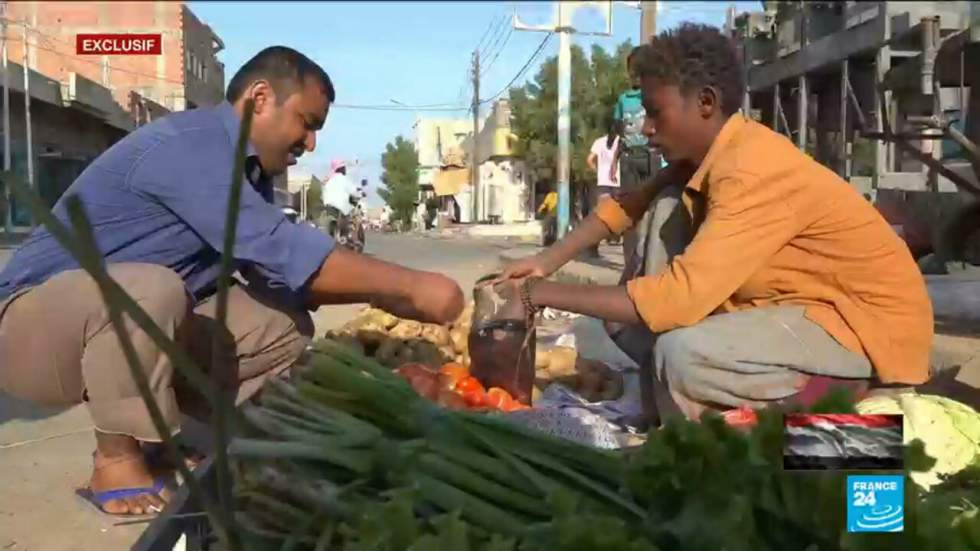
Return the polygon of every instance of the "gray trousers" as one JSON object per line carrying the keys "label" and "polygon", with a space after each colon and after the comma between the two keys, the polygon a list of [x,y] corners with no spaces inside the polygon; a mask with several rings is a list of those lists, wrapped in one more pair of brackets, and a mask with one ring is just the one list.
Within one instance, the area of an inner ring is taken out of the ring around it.
{"label": "gray trousers", "polygon": [[[614,341],[641,366],[641,386],[646,414],[652,420],[676,413],[696,420],[706,408],[761,407],[797,394],[814,375],[848,379],[870,378],[873,369],[867,359],[846,349],[817,324],[806,318],[803,305],[783,305],[712,315],[694,325],[655,335],[644,326],[628,326],[613,335]],[[640,240],[632,274],[624,274],[625,279],[661,272],[675,255],[681,254],[692,238],[690,219],[680,200],[682,189],[671,187],[662,192],[654,201],[637,228]]]}

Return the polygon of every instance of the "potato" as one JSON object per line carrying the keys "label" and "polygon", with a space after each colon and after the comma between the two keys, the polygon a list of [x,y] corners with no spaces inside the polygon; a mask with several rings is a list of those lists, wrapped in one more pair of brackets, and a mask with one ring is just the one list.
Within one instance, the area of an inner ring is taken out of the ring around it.
{"label": "potato", "polygon": [[360,328],[355,335],[356,339],[366,347],[378,347],[387,337],[387,333],[379,327],[376,326],[371,328]]}
{"label": "potato", "polygon": [[451,345],[449,346],[443,346],[438,349],[441,357],[443,358],[443,363],[448,362],[456,360],[456,352]]}
{"label": "potato", "polygon": [[542,370],[547,371],[550,363],[551,350],[537,350],[535,356],[535,370],[540,371]]}
{"label": "potato", "polygon": [[395,363],[400,351],[404,346],[404,342],[398,339],[390,338],[381,344],[375,354],[375,359],[380,363],[389,367],[398,367],[399,364]]}
{"label": "potato", "polygon": [[420,337],[422,329],[422,324],[416,321],[408,320],[402,320],[388,332],[390,336],[406,340],[416,339]]}
{"label": "potato", "polygon": [[549,361],[547,371],[552,378],[565,377],[576,373],[577,357],[577,353],[574,348],[564,347],[554,347],[548,355]]}
{"label": "potato", "polygon": [[399,318],[393,315],[380,310],[381,314],[378,318],[378,322],[387,330],[389,330],[398,324],[400,320]]}
{"label": "potato", "polygon": [[599,399],[603,401],[610,400],[617,400],[622,397],[624,389],[624,384],[622,376],[620,373],[614,371],[610,371],[609,375],[603,382],[603,387],[599,395]]}
{"label": "potato", "polygon": [[451,344],[450,332],[448,328],[440,325],[430,324],[426,324],[421,331],[421,338],[437,346],[442,346]]}
{"label": "potato", "polygon": [[468,333],[463,331],[459,328],[454,328],[449,332],[451,344],[456,353],[459,354],[463,353],[468,347]]}
{"label": "potato", "polygon": [[437,346],[424,341],[418,341],[411,344],[414,360],[437,369],[445,362]]}

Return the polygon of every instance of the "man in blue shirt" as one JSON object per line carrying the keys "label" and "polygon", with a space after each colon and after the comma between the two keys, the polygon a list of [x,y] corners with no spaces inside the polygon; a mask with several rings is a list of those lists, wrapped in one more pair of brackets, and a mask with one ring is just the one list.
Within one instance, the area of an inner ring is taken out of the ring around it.
{"label": "man in blue shirt", "polygon": [[[64,194],[80,199],[94,228],[96,243],[107,260],[109,274],[145,309],[159,327],[185,347],[202,367],[209,366],[211,335],[217,330],[227,346],[221,353],[238,374],[240,400],[245,398],[268,378],[286,370],[304,350],[313,332],[309,311],[326,304],[370,303],[399,316],[433,322],[451,321],[462,311],[463,296],[457,284],[441,275],[407,269],[336,247],[330,237],[307,225],[290,223],[272,200],[271,176],[284,173],[305,151],[312,151],[336,93],[327,73],[305,56],[286,47],[271,47],[249,60],[230,81],[224,103],[216,107],[175,113],[134,131],[96,159]],[[12,395],[44,404],[87,404],[96,430],[96,449],[90,487],[93,498],[104,511],[115,514],[139,514],[160,510],[167,496],[150,474],[140,443],[160,441],[141,399],[95,283],[45,229],[39,228],[22,244],[0,276],[0,389]],[[247,99],[255,102],[234,252],[237,270],[248,281],[231,290],[226,327],[216,328],[214,296],[236,142]],[[169,360],[135,325],[129,333],[169,427],[178,431],[185,380],[174,376]],[[68,223],[64,197],[52,209],[59,220]]]}

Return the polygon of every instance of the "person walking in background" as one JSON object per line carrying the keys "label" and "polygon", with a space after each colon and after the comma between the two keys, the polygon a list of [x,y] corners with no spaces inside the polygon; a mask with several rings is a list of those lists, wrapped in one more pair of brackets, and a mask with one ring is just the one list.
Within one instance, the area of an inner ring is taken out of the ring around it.
{"label": "person walking in background", "polygon": [[[660,166],[660,160],[650,147],[649,140],[643,133],[643,127],[646,114],[642,104],[641,83],[634,66],[634,57],[639,48],[635,48],[627,57],[627,69],[629,73],[631,88],[619,96],[613,112],[613,118],[618,124],[621,131],[621,138],[609,174],[610,180],[618,182],[621,176],[620,188],[627,193],[640,187],[652,179],[655,173],[655,168]],[[637,238],[635,230],[631,229],[623,235],[624,261],[628,264],[632,255],[636,254]]]}
{"label": "person walking in background", "polygon": [[[616,156],[620,141],[621,127],[620,122],[610,117],[607,126],[607,133],[595,140],[591,147],[587,162],[590,169],[596,172],[596,182],[594,186],[590,186],[590,213],[602,198],[613,194],[619,187],[619,168]],[[592,251],[593,256],[598,256],[598,244]]]}
{"label": "person walking in background", "polygon": [[537,211],[538,217],[542,222],[543,246],[547,247],[554,243],[557,237],[557,210],[558,196],[556,191],[551,190],[544,198]]}

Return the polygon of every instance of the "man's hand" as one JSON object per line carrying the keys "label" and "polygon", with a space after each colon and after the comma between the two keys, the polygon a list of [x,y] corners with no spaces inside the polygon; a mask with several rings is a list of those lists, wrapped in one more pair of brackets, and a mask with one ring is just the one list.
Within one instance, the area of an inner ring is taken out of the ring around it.
{"label": "man's hand", "polygon": [[451,279],[440,274],[409,269],[398,265],[374,259],[340,247],[331,252],[309,284],[310,307],[314,309],[322,305],[367,303],[383,309],[397,316],[429,323],[447,323],[456,319],[463,310],[463,294],[457,283]]}
{"label": "man's hand", "polygon": [[415,320],[427,323],[449,323],[458,318],[464,307],[463,294],[456,282],[440,274],[417,272],[412,275],[416,281],[415,285],[402,296],[381,296],[371,301],[371,305],[401,318]]}

